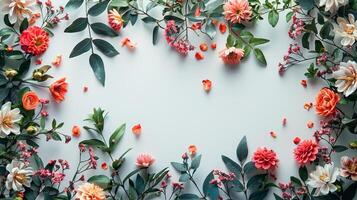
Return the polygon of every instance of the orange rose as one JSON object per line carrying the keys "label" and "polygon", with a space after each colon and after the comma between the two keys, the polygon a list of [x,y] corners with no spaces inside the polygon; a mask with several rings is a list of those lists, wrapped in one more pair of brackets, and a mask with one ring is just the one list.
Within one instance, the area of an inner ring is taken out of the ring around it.
{"label": "orange rose", "polygon": [[316,98],[315,106],[316,110],[316,113],[319,115],[327,117],[332,115],[334,114],[336,110],[336,106],[340,99],[339,95],[331,90],[327,88],[324,88],[320,90]]}
{"label": "orange rose", "polygon": [[58,80],[50,85],[50,89],[49,87],[52,96],[55,100],[58,104],[59,103],[64,100],[65,96],[66,92],[67,94],[68,83],[66,82],[66,78],[61,78],[63,79]]}
{"label": "orange rose", "polygon": [[25,93],[22,98],[22,104],[24,109],[28,110],[32,110],[36,109],[36,106],[37,108],[39,102],[39,98],[36,93],[32,91],[29,91]]}
{"label": "orange rose", "polygon": [[190,154],[191,155],[195,155],[197,153],[197,149],[196,145],[189,145],[188,150]]}

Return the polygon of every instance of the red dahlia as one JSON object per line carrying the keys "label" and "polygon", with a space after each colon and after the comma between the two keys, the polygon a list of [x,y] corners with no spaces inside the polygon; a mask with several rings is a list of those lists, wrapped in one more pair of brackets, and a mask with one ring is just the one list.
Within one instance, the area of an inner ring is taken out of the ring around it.
{"label": "red dahlia", "polygon": [[47,32],[41,28],[37,26],[31,26],[21,33],[20,38],[20,44],[22,49],[27,53],[35,56],[43,54],[47,49],[48,47],[49,37]]}

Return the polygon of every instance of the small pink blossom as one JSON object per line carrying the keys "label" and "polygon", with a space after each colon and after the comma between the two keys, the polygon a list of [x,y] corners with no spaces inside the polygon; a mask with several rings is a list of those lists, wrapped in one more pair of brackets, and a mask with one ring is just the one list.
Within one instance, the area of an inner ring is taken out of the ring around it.
{"label": "small pink blossom", "polygon": [[150,154],[142,154],[138,155],[138,156],[136,160],[136,164],[137,166],[142,168],[146,168],[151,166],[155,160]]}

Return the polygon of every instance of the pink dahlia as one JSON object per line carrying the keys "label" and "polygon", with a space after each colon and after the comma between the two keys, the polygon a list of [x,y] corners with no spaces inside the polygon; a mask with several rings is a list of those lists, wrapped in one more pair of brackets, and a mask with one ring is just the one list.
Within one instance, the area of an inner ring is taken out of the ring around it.
{"label": "pink dahlia", "polygon": [[240,23],[249,21],[251,18],[252,13],[251,8],[249,5],[249,4],[248,0],[230,0],[226,2],[223,7],[224,11],[225,18],[226,20],[231,22],[232,23]]}
{"label": "pink dahlia", "polygon": [[301,166],[307,164],[305,163],[311,162],[315,160],[317,156],[319,148],[318,144],[315,141],[311,140],[303,140],[294,150],[294,155],[295,159]]}
{"label": "pink dahlia", "polygon": [[47,49],[48,48],[49,38],[48,33],[43,29],[37,26],[31,26],[21,33],[20,38],[20,44],[22,49],[27,53],[31,54],[35,56],[43,54]]}
{"label": "pink dahlia", "polygon": [[257,169],[266,170],[274,169],[276,168],[278,163],[277,154],[272,150],[265,147],[261,147],[256,150],[253,156],[252,162],[253,161],[255,165],[255,166]]}
{"label": "pink dahlia", "polygon": [[151,166],[155,160],[150,154],[141,154],[137,157],[136,164],[139,167],[145,168]]}
{"label": "pink dahlia", "polygon": [[244,50],[239,48],[231,47],[223,50],[219,53],[219,57],[222,59],[225,64],[229,64],[231,65],[235,64],[239,64],[241,60],[244,56]]}
{"label": "pink dahlia", "polygon": [[113,30],[118,31],[120,31],[124,24],[124,20],[123,20],[121,15],[120,15],[116,9],[112,9],[109,11],[108,18],[108,22],[110,26],[111,26]]}

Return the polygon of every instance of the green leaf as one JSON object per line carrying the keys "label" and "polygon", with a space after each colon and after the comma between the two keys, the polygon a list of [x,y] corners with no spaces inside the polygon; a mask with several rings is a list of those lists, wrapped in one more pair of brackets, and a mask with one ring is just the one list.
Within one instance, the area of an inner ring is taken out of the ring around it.
{"label": "green leaf", "polygon": [[111,7],[119,7],[117,8],[123,7],[127,7],[129,5],[127,1],[128,0],[112,0],[109,5]]}
{"label": "green leaf", "polygon": [[275,200],[285,200],[279,196],[278,195],[274,193]]}
{"label": "green leaf", "polygon": [[109,57],[113,57],[119,54],[119,53],[111,44],[104,40],[100,39],[94,39],[93,42],[96,47],[105,55]]}
{"label": "green leaf", "polygon": [[263,53],[259,48],[255,48],[254,50],[254,54],[256,58],[259,62],[265,66],[267,65],[267,63],[265,57]]}
{"label": "green leaf", "polygon": [[266,190],[258,191],[254,192],[249,195],[249,200],[260,200],[265,199],[265,198],[269,192],[269,190],[268,189],[264,189]]}
{"label": "green leaf", "polygon": [[9,14],[5,14],[7,15],[4,15],[4,21],[5,25],[7,25],[8,27],[12,27],[15,25],[11,23],[9,19]]}
{"label": "green leaf", "polygon": [[221,0],[209,0],[205,5],[205,10],[208,11],[212,11],[219,7],[220,6],[224,5],[223,4],[223,1]]}
{"label": "green leaf", "polygon": [[88,10],[88,14],[92,16],[97,16],[104,12],[105,11],[107,7],[109,2],[110,2],[109,0],[106,0],[102,1],[98,3],[93,6]]}
{"label": "green leaf", "polygon": [[333,148],[334,151],[337,152],[342,152],[348,150],[348,148],[342,145],[334,145]]}
{"label": "green leaf", "polygon": [[95,147],[100,148],[106,148],[106,145],[101,141],[97,139],[90,139],[88,140],[84,140],[79,143],[82,144]]}
{"label": "green leaf", "polygon": [[57,195],[59,192],[57,189],[49,186],[47,186],[40,192],[44,192],[43,193],[48,195],[53,196]]}
{"label": "green leaf", "polygon": [[156,45],[157,44],[158,36],[159,27],[157,26],[155,26],[153,30],[153,34],[152,41],[153,45]]}
{"label": "green leaf", "polygon": [[244,172],[244,173],[248,174],[255,171],[256,169],[255,164],[251,161],[250,161],[246,163],[243,168]]}
{"label": "green leaf", "polygon": [[192,159],[192,160],[190,168],[195,170],[199,167],[201,159],[202,156],[200,155],[197,156]]}
{"label": "green leaf", "polygon": [[237,148],[236,150],[236,154],[238,159],[242,164],[246,160],[248,153],[248,149],[246,136],[244,136],[239,143]]}
{"label": "green leaf", "polygon": [[222,157],[222,161],[223,161],[228,170],[236,175],[236,177],[239,177],[242,170],[241,166],[240,165],[229,158],[223,155],[220,157]]}
{"label": "green leaf", "polygon": [[315,51],[319,53],[323,53],[325,50],[325,49],[321,41],[319,40],[315,40]]}
{"label": "green leaf", "polygon": [[152,23],[156,22],[156,19],[150,16],[149,16],[142,18],[142,21],[145,23]]}
{"label": "green leaf", "polygon": [[0,88],[0,103],[5,100],[5,99],[8,95],[10,91],[10,89],[5,87],[6,88]]}
{"label": "green leaf", "polygon": [[203,191],[204,195],[209,197],[209,198],[213,200],[214,199],[218,199],[219,195],[219,190],[217,186],[218,185],[210,184],[210,181],[214,179],[213,172],[210,172],[205,179],[203,185]]}
{"label": "green leaf", "polygon": [[69,9],[76,9],[78,8],[83,4],[84,0],[69,0],[65,6],[66,10]]}
{"label": "green leaf", "polygon": [[321,28],[319,33],[321,37],[321,38],[326,39],[332,40],[334,37],[332,33],[333,33],[333,26],[330,22],[326,22]]}
{"label": "green leaf", "polygon": [[303,166],[299,168],[299,175],[301,179],[301,180],[305,182],[308,178],[308,172],[306,167],[304,166]]}
{"label": "green leaf", "polygon": [[96,22],[98,23],[94,23],[90,25],[93,31],[98,34],[112,37],[118,36],[118,34],[111,28],[105,24],[100,22]]}
{"label": "green leaf", "polygon": [[89,59],[90,64],[93,71],[98,81],[104,86],[105,84],[105,73],[104,64],[100,56],[96,54],[91,54],[90,58]]}
{"label": "green leaf", "polygon": [[126,124],[124,124],[122,125],[115,130],[110,137],[109,142],[109,147],[111,152],[113,152],[116,146],[123,136],[125,132],[126,126]]}
{"label": "green leaf", "polygon": [[80,55],[90,50],[91,48],[91,40],[90,38],[86,38],[84,39],[75,46],[70,54],[70,56],[68,57],[72,58]]}
{"label": "green leaf", "polygon": [[24,18],[20,25],[20,28],[19,29],[21,33],[28,28],[29,25],[28,20],[27,18]]}
{"label": "green leaf", "polygon": [[205,31],[211,39],[215,37],[216,33],[216,28],[214,24],[210,22],[209,24],[208,21],[205,27]]}
{"label": "green leaf", "polygon": [[186,194],[181,194],[178,199],[181,200],[198,200],[202,199],[198,196],[194,194],[184,193]]}
{"label": "green leaf", "polygon": [[250,190],[255,191],[259,189],[264,185],[264,181],[267,175],[268,174],[260,174],[253,176],[248,180],[247,184],[247,188]]}
{"label": "green leaf", "polygon": [[301,181],[297,178],[293,176],[291,176],[290,179],[291,183],[292,182],[298,186],[302,186],[302,185]]}
{"label": "green leaf", "polygon": [[179,172],[186,172],[186,168],[184,164],[176,162],[171,162],[172,167]]}
{"label": "green leaf", "polygon": [[69,33],[79,32],[85,30],[88,24],[88,20],[89,19],[81,17],[83,18],[78,18],[73,21],[72,24],[67,27],[64,31],[64,32]]}
{"label": "green leaf", "polygon": [[302,46],[307,49],[309,49],[309,43],[310,33],[307,32],[303,34],[302,39]]}
{"label": "green leaf", "polygon": [[268,22],[272,25],[270,26],[275,27],[277,25],[279,18],[279,12],[278,14],[277,10],[271,10],[268,14]]}
{"label": "green leaf", "polygon": [[144,192],[145,188],[146,185],[144,180],[140,174],[137,174],[136,181],[135,179],[136,191],[139,195],[140,194],[143,192]]}
{"label": "green leaf", "polygon": [[186,173],[182,174],[181,174],[179,178],[179,182],[187,182],[190,178],[190,176]]}
{"label": "green leaf", "polygon": [[251,38],[249,41],[249,43],[253,46],[255,46],[263,44],[268,43],[270,40],[262,38]]}
{"label": "green leaf", "polygon": [[286,22],[289,22],[294,14],[294,13],[295,12],[291,11],[287,13],[286,16]]}
{"label": "green leaf", "polygon": [[347,187],[345,191],[343,193],[342,200],[353,200],[356,195],[357,189],[357,182],[355,182],[353,183]]}
{"label": "green leaf", "polygon": [[110,178],[104,175],[95,175],[97,176],[93,176],[88,179],[88,182],[92,183],[104,189],[106,189],[110,187],[111,183],[111,182]]}
{"label": "green leaf", "polygon": [[314,1],[310,0],[296,0],[296,2],[300,5],[302,9],[307,10],[309,10],[313,8],[314,6]]}

